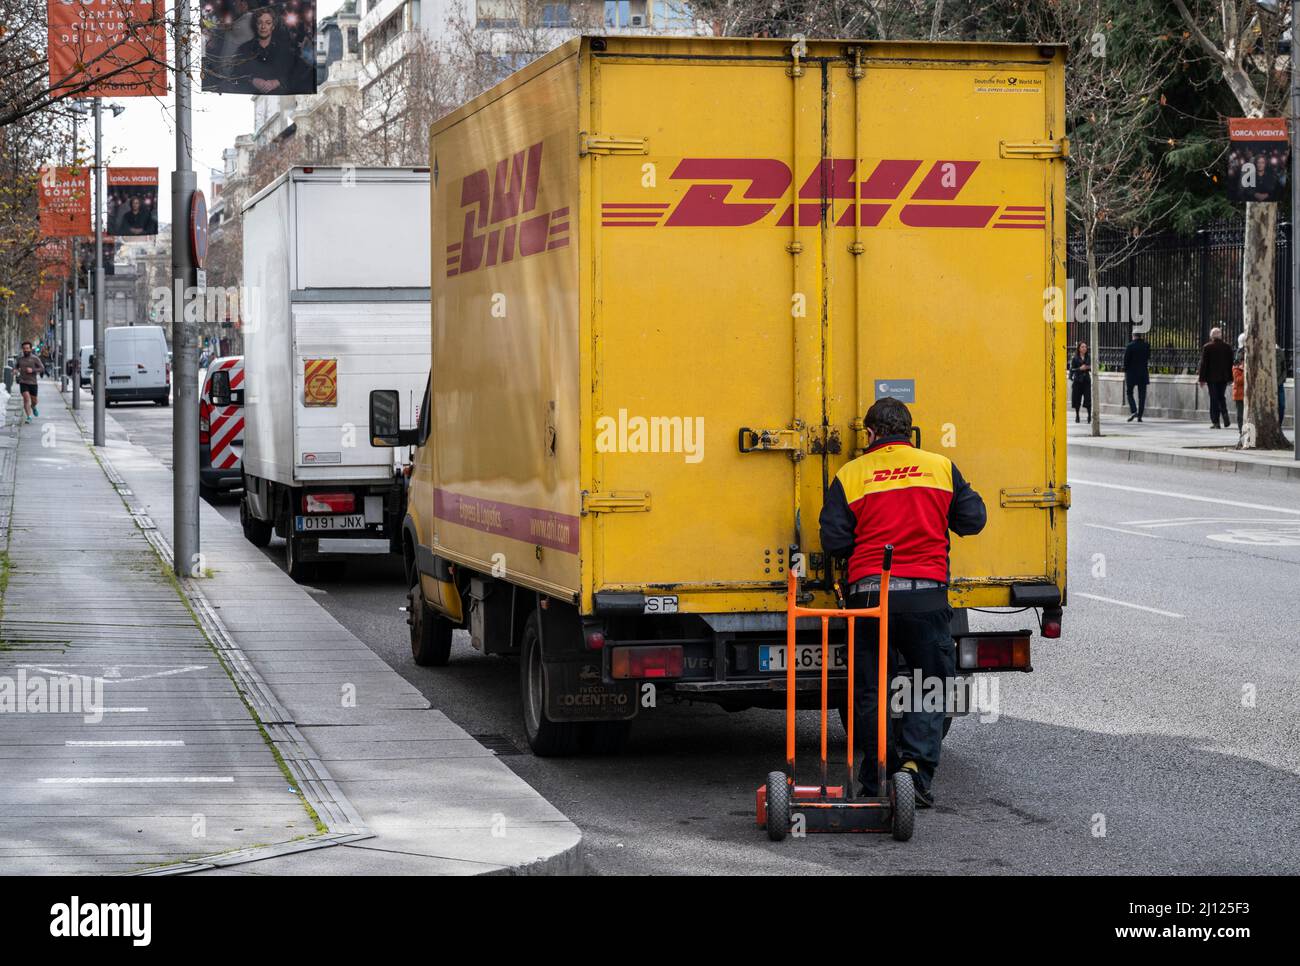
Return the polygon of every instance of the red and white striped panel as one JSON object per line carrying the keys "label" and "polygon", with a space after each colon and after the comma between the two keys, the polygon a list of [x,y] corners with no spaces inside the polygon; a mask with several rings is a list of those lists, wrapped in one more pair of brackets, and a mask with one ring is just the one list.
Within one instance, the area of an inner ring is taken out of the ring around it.
{"label": "red and white striped panel", "polygon": [[[239,469],[242,456],[244,424],[243,406],[213,406],[209,417],[210,457],[211,466],[218,469]],[[230,389],[235,390],[242,386],[244,375],[242,357],[219,361],[213,368],[230,370]]]}

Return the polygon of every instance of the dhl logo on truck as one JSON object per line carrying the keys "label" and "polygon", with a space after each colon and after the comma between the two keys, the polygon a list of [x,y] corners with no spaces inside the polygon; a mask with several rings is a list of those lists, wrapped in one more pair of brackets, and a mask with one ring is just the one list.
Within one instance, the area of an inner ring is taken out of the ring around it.
{"label": "dhl logo on truck", "polygon": [[497,162],[492,177],[486,167],[475,171],[461,179],[460,208],[464,210],[461,240],[447,246],[447,278],[512,260],[567,246],[569,242],[569,208],[565,207],[530,215],[537,208],[543,145],[539,142]]}
{"label": "dhl logo on truck", "polygon": [[[1043,229],[1047,219],[1044,205],[959,204],[955,202],[982,163],[974,160],[937,160],[932,162],[914,189],[903,199],[904,193],[925,161],[882,159],[858,185],[854,206],[856,163],[853,159],[822,159],[802,183],[796,204],[778,205],[786,197],[794,178],[791,168],[782,160],[766,158],[683,158],[669,178],[694,182],[675,204],[638,202],[602,204],[603,227],[741,227],[760,223],[781,209],[772,226],[793,226],[797,216],[799,227],[820,226],[824,207],[829,218],[837,207],[841,211],[834,223],[837,227],[855,227],[859,216],[863,227],[878,227],[889,212],[896,208],[899,222],[912,228],[962,228]],[[737,201],[730,200],[737,186],[727,182],[744,184]]]}

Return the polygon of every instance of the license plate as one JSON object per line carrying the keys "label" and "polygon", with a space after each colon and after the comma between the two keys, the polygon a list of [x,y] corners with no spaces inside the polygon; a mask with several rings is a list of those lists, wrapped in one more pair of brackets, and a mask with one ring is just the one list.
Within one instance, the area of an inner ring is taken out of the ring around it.
{"label": "license plate", "polygon": [[[783,672],[787,670],[787,645],[761,645],[759,649],[760,670],[767,672]],[[822,664],[822,651],[820,643],[795,646],[795,671],[820,671]],[[830,645],[830,670],[845,670],[847,666],[846,644]]]}
{"label": "license plate", "polygon": [[295,530],[299,532],[310,531],[364,530],[366,527],[364,514],[350,514],[346,515],[312,516],[295,516]]}

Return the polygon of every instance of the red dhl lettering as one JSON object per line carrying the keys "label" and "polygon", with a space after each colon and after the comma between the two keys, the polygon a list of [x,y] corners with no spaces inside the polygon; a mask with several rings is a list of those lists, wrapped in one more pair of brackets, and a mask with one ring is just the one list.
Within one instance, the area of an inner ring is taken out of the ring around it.
{"label": "red dhl lettering", "polygon": [[877,227],[894,208],[902,225],[915,228],[1045,228],[1047,211],[1043,205],[960,204],[955,202],[982,164],[975,160],[942,159],[931,162],[906,200],[900,197],[926,162],[912,159],[882,159],[858,182],[856,160],[831,157],[820,161],[800,184],[794,204],[786,200],[795,176],[785,161],[767,158],[682,158],[669,179],[693,182],[676,203],[602,203],[602,227],[745,227],[766,221],[773,226],[817,227],[836,210],[835,227]]}
{"label": "red dhl lettering", "polygon": [[484,167],[461,179],[458,215],[463,211],[463,222],[458,226],[453,215],[452,235],[460,227],[460,240],[447,245],[446,275],[450,277],[569,245],[569,208],[564,207],[535,214],[541,185],[543,144],[538,142],[497,162],[492,174]]}
{"label": "red dhl lettering", "polygon": [[917,465],[873,470],[873,482],[879,482],[925,476]]}

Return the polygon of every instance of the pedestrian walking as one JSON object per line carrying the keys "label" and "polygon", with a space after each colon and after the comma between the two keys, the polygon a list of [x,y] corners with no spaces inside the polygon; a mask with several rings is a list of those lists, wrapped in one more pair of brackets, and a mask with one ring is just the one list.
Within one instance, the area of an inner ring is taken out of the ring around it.
{"label": "pedestrian walking", "polygon": [[[928,690],[940,681],[945,695],[955,671],[955,646],[950,631],[951,611],[948,598],[950,531],[960,536],[979,534],[988,518],[983,500],[948,458],[912,446],[912,417],[907,407],[895,398],[877,400],[864,416],[869,445],[864,454],[841,467],[830,487],[819,519],[822,550],[833,557],[848,557],[848,606],[857,609],[878,604],[884,546],[894,545],[888,604],[890,654],[897,654],[909,682],[919,672]],[[912,771],[918,807],[930,807],[934,801],[931,786],[939,760],[946,710],[915,695],[896,726],[890,719],[886,739],[887,772]],[[855,713],[858,721],[876,721],[877,700],[889,700],[877,694],[878,619],[859,617],[855,632]],[[869,727],[860,776],[864,795],[877,796],[875,730]]]}
{"label": "pedestrian walking", "polygon": [[1091,422],[1091,369],[1089,348],[1086,342],[1080,341],[1069,363],[1069,370],[1072,384],[1071,397],[1071,405],[1076,415],[1076,423],[1080,421],[1080,405],[1087,409],[1089,422]]}
{"label": "pedestrian walking", "polygon": [[1239,436],[1244,430],[1245,373],[1245,352],[1246,336],[1244,332],[1238,337],[1238,347],[1234,356],[1232,371],[1233,375],[1232,394],[1236,411],[1239,430]]}
{"label": "pedestrian walking", "polygon": [[1286,397],[1285,390],[1286,370],[1287,372],[1285,353],[1281,346],[1275,344],[1278,398],[1278,411],[1279,427],[1281,426],[1285,413]]}
{"label": "pedestrian walking", "polygon": [[1203,346],[1198,375],[1198,383],[1208,388],[1211,424],[1212,428],[1220,428],[1221,421],[1224,429],[1232,426],[1227,406],[1226,391],[1232,380],[1233,349],[1223,340],[1221,328],[1216,326],[1210,330],[1210,341]]}
{"label": "pedestrian walking", "polygon": [[22,347],[22,354],[16,362],[17,380],[22,396],[26,423],[31,423],[34,416],[40,416],[37,408],[38,392],[38,376],[45,372],[45,367],[39,358],[32,352],[32,342],[23,342]]}
{"label": "pedestrian walking", "polygon": [[[1124,353],[1123,362],[1125,376],[1126,396],[1130,411],[1129,423],[1135,420],[1142,422],[1149,381],[1150,346],[1139,331],[1134,331]],[[1135,390],[1137,397],[1136,404],[1134,398]]]}

